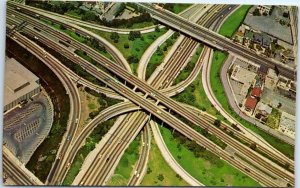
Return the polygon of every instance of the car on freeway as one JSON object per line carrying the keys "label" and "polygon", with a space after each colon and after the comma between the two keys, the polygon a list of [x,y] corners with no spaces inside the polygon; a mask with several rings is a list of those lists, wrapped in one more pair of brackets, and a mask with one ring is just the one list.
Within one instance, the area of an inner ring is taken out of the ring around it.
{"label": "car on freeway", "polygon": [[71,163],[69,163],[71,162],[67,163],[66,168],[69,168]]}
{"label": "car on freeway", "polygon": [[71,140],[70,139],[70,135],[67,136],[67,141]]}
{"label": "car on freeway", "polygon": [[244,169],[248,172],[249,172],[251,171],[247,168]]}

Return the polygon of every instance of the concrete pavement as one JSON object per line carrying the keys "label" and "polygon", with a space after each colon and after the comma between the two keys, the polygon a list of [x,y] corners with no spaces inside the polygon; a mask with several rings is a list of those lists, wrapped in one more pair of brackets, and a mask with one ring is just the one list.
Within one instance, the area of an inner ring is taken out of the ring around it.
{"label": "concrete pavement", "polygon": [[[12,162],[16,164],[20,170],[21,171],[25,174],[26,174],[26,175],[30,181],[32,181],[36,183],[36,185],[44,185],[35,175],[26,168],[24,164],[19,161],[9,150],[6,146],[3,146],[2,149],[3,155],[9,156],[8,157]],[[12,179],[13,181],[13,178]]]}

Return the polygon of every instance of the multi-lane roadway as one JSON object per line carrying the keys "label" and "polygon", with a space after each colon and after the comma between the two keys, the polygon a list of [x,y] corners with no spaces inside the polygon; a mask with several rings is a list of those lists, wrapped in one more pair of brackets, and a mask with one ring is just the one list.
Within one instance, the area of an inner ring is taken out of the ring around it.
{"label": "multi-lane roadway", "polygon": [[[174,101],[161,94],[157,89],[151,87],[144,82],[141,81],[118,65],[112,62],[98,54],[97,54],[91,49],[72,40],[71,45],[74,47],[82,49],[91,57],[107,69],[117,74],[144,94],[144,97],[139,95],[134,91],[113,78],[109,75],[98,68],[90,65],[89,63],[80,58],[75,56],[64,47],[52,41],[35,31],[28,29],[24,29],[25,32],[32,36],[38,36],[41,42],[49,44],[49,47],[59,50],[65,51],[65,55],[71,60],[78,63],[82,66],[89,72],[102,81],[111,87],[117,92],[161,119],[180,132],[190,138],[197,141],[199,144],[203,145],[208,149],[227,160],[242,171],[253,177],[260,179],[263,184],[273,186],[278,185],[277,183],[267,178],[260,177],[259,173],[255,171],[248,172],[245,168],[244,165],[232,159],[229,155],[205,138],[171,115],[166,111],[157,106],[158,103],[163,105],[169,109],[176,112],[193,123],[209,129],[209,132],[216,135],[227,143],[236,148],[241,153],[248,155],[247,157],[254,161],[261,158],[261,162],[257,162],[257,165],[263,168],[269,168],[266,166],[270,166],[270,162],[232,139],[227,135],[210,125],[207,121],[203,120],[196,116],[187,109],[179,105]],[[275,165],[269,170],[283,179],[287,179],[293,184],[293,176],[287,172],[285,172]],[[71,40],[69,37],[57,32],[52,31],[43,25],[43,30],[53,35],[55,34],[59,39],[64,41]],[[149,98],[157,101],[156,105],[148,100]],[[94,183],[101,180],[93,180]],[[38,25],[34,20],[34,25]]]}
{"label": "multi-lane roadway", "polygon": [[295,69],[284,64],[273,60],[269,58],[259,55],[254,52],[250,50],[245,48],[245,47],[233,42],[229,39],[221,35],[206,28],[193,23],[169,11],[162,9],[157,6],[145,3],[137,3],[151,13],[153,17],[161,22],[186,34],[208,45],[223,51],[229,52],[247,59],[261,65],[265,65],[269,67],[274,69],[278,69],[280,74],[292,80],[296,80],[296,71]]}

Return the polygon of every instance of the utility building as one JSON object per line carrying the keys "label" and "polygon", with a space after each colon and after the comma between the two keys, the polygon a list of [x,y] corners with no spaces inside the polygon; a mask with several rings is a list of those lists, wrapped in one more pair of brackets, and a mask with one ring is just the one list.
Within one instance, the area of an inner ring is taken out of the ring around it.
{"label": "utility building", "polygon": [[21,102],[26,101],[40,92],[40,89],[39,78],[14,59],[12,58],[10,59],[6,59],[5,68],[5,76],[4,99],[4,112],[8,111],[16,106]]}

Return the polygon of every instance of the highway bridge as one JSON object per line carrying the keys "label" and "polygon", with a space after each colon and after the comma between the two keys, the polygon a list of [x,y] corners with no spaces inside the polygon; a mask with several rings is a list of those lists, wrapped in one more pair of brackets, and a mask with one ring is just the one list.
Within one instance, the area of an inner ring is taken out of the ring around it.
{"label": "highway bridge", "polygon": [[[132,75],[123,68],[98,54],[93,50],[71,39],[67,36],[43,25],[41,25],[43,32],[47,32],[63,41],[72,41],[72,46],[83,50],[91,57],[105,68],[115,73],[127,82],[134,86],[135,90],[121,83],[97,67],[91,65],[79,57],[70,52],[63,46],[49,39],[35,30],[27,28],[23,30],[32,37],[37,36],[40,42],[46,43],[52,48],[65,54],[65,56],[74,62],[79,64],[89,72],[112,88],[118,93],[157,117],[161,119],[191,139],[197,141],[198,144],[203,145],[208,149],[220,156],[239,169],[253,177],[261,180],[266,185],[275,186],[278,184],[272,180],[266,178],[262,178],[260,174],[254,170],[250,173],[245,169],[244,165],[234,160],[224,151],[213,143],[197,133],[182,122],[172,116],[169,112],[171,110],[176,112],[193,123],[209,130],[209,132],[216,135],[230,145],[236,148],[241,153],[245,155],[253,161],[264,169],[268,169],[281,178],[286,179],[293,183],[293,177],[290,173],[282,171],[278,166],[270,167],[274,165],[271,162],[263,158],[234,140],[227,135],[212,126],[207,120],[203,120],[186,108],[184,108],[176,102],[161,94],[157,89],[157,87],[162,87],[161,83],[158,82],[154,88]],[[36,26],[41,24],[28,18],[32,24]],[[167,69],[171,72],[174,78],[176,75],[176,71]],[[161,110],[160,104],[168,108],[166,110]],[[137,94],[137,87],[144,95]],[[186,45],[191,44],[192,42],[186,41]],[[167,87],[168,83],[164,82],[165,86],[163,87]],[[157,101],[155,103],[151,102],[151,100]],[[258,158],[262,161],[257,162]],[[9,22],[13,22],[11,19]],[[177,70],[179,67],[175,67]],[[160,80],[166,80],[165,78]]]}
{"label": "highway bridge", "polygon": [[282,63],[278,62],[266,57],[259,55],[254,52],[250,50],[245,48],[245,47],[233,42],[229,39],[204,27],[191,22],[171,12],[164,9],[158,8],[153,5],[146,3],[137,3],[142,7],[152,14],[153,18],[154,18],[163,23],[185,34],[214,48],[237,55],[258,64],[267,66],[273,69],[277,69],[280,74],[292,80],[296,81],[296,69],[290,67]]}

